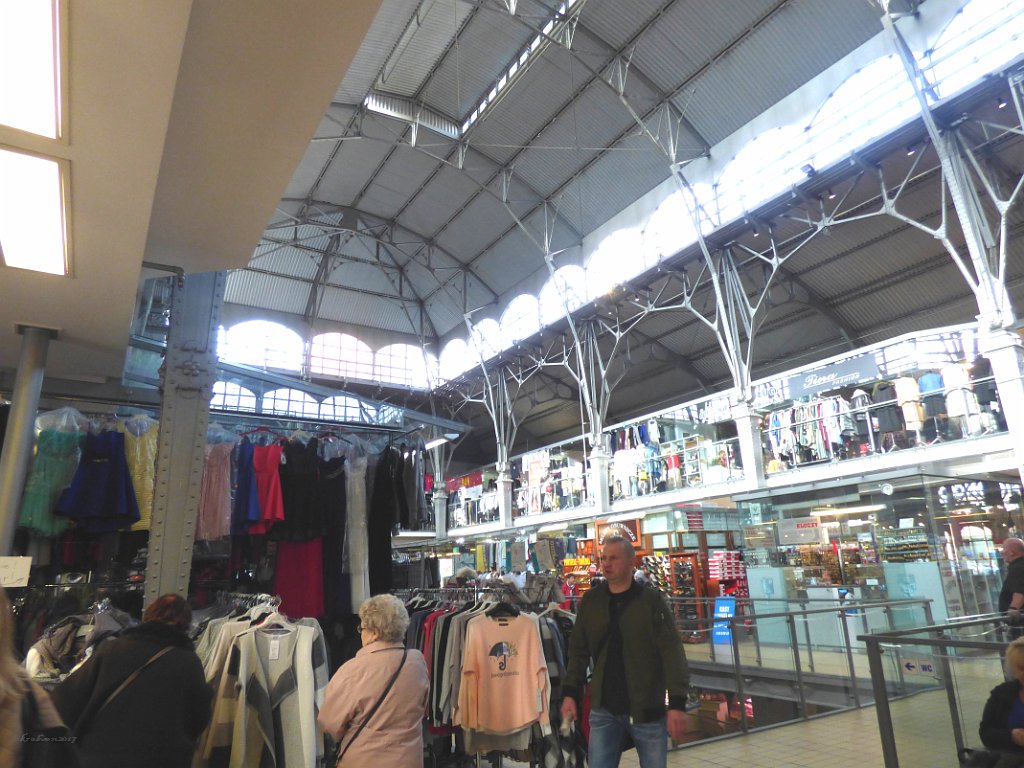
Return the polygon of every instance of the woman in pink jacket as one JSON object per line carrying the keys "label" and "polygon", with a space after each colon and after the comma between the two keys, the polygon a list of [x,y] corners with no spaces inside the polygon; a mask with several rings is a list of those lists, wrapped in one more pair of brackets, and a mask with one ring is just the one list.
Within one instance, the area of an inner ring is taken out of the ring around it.
{"label": "woman in pink jacket", "polygon": [[422,720],[424,716],[429,686],[425,660],[419,650],[404,648],[404,638],[409,622],[408,613],[399,598],[387,594],[374,597],[365,602],[359,610],[362,647],[355,657],[341,667],[329,683],[318,719],[321,725],[339,744],[339,768],[404,768],[421,765],[423,758]]}

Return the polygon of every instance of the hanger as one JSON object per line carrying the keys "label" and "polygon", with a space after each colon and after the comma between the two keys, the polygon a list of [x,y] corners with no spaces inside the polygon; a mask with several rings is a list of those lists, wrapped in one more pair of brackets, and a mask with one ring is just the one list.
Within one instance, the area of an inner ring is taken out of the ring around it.
{"label": "hanger", "polygon": [[486,610],[485,615],[492,618],[496,618],[504,616],[513,617],[519,616],[520,612],[518,608],[507,602],[502,601],[496,603]]}

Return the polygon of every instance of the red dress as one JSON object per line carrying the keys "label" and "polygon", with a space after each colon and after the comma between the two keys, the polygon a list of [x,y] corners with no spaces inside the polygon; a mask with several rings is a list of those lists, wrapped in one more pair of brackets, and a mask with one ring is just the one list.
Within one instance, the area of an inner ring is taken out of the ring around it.
{"label": "red dress", "polygon": [[254,450],[253,466],[254,465],[261,516],[260,520],[250,525],[249,534],[266,534],[275,522],[281,521],[285,518],[279,471],[283,449],[281,445],[257,446]]}

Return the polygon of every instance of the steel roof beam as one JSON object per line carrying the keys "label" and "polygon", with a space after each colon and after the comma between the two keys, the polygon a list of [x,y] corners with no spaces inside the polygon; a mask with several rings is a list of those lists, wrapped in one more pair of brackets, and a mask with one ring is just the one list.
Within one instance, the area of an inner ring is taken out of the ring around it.
{"label": "steel roof beam", "polygon": [[[666,98],[645,113],[644,118],[649,117],[677,97],[698,78],[719,60],[740,44],[752,33],[791,1],[779,0],[776,4],[759,19],[735,38],[712,60],[700,68],[669,94]],[[521,217],[524,222],[544,205],[555,199],[570,185],[603,158],[612,148],[625,139],[634,134],[637,126],[633,123],[609,143],[609,147],[597,153],[568,179],[556,188],[546,200],[536,206]],[[597,70],[591,69],[591,76],[582,87],[577,90],[570,99],[556,114],[529,142],[536,140],[546,127],[562,113],[569,108],[584,88],[595,82],[605,82]],[[518,223],[513,223],[480,251],[480,253],[468,262],[468,267],[473,265],[519,226]],[[618,50],[617,55],[621,56],[646,30],[646,25],[629,42]],[[454,221],[453,217],[431,236],[436,237]],[[667,4],[647,23],[652,24],[664,11]],[[480,193],[478,192],[467,205],[471,204]]]}

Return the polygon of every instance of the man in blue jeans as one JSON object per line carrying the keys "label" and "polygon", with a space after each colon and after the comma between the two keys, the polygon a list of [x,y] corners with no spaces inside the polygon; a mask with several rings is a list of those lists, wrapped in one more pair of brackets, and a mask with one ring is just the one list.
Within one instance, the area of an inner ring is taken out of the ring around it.
{"label": "man in blue jeans", "polygon": [[604,540],[600,563],[605,581],[589,590],[581,601],[569,645],[569,656],[561,711],[563,719],[578,719],[589,665],[593,670],[590,688],[589,768],[617,768],[627,734],[636,746],[641,768],[666,768],[668,736],[680,741],[685,729],[684,707],[690,680],[681,639],[666,600],[660,592],[634,582],[635,553],[630,541],[615,535]]}

